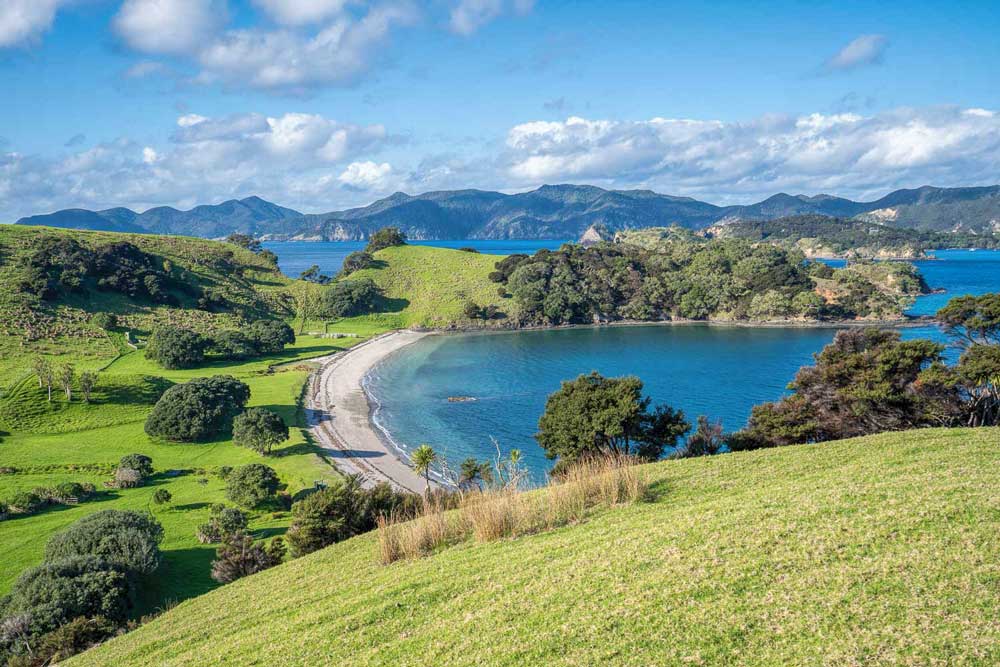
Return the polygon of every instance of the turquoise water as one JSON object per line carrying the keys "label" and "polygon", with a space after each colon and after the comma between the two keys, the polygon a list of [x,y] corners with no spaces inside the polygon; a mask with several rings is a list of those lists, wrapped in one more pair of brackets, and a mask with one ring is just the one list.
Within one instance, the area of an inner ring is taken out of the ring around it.
{"label": "turquoise water", "polygon": [[[316,263],[326,275],[333,275],[339,271],[346,256],[352,252],[362,250],[367,244],[362,241],[334,242],[286,242],[271,241],[261,244],[278,255],[280,269],[288,276],[297,277],[303,271]],[[540,249],[556,249],[567,241],[561,240],[440,240],[436,241],[409,241],[414,245],[424,245],[448,248],[472,247],[485,254],[506,255],[517,253],[532,254]]]}
{"label": "turquoise water", "polygon": [[[403,451],[428,442],[455,463],[469,456],[486,459],[496,452],[490,438],[495,438],[504,450],[520,448],[531,471],[539,478],[551,465],[532,438],[547,395],[558,388],[561,381],[594,370],[608,376],[638,374],[655,404],[663,402],[683,409],[691,421],[700,413],[721,421],[729,431],[743,426],[753,405],[779,398],[799,367],[810,363],[812,355],[833,339],[835,329],[753,328],[698,325],[678,326],[647,326],[428,336],[387,359],[371,373],[366,384],[376,403],[375,421]],[[939,260],[918,262],[931,287],[948,289],[946,294],[921,297],[911,312],[932,314],[952,296],[1000,290],[1000,252],[941,251]],[[902,328],[904,338],[928,337],[944,340],[936,327]],[[475,397],[473,402],[448,402],[450,395]]]}

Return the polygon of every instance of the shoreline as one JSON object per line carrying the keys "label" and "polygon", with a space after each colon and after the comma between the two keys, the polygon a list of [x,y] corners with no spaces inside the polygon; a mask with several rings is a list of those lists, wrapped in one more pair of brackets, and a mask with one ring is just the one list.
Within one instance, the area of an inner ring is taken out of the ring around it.
{"label": "shoreline", "polygon": [[[426,481],[414,471],[403,453],[382,437],[372,418],[373,404],[363,384],[369,372],[382,361],[399,350],[431,334],[412,330],[395,330],[370,339],[342,352],[318,359],[322,366],[310,377],[305,407],[308,428],[317,444],[328,452],[340,472],[360,475],[366,489],[384,481],[401,490],[422,494],[426,487]],[[432,474],[430,481],[431,488],[441,487]]]}

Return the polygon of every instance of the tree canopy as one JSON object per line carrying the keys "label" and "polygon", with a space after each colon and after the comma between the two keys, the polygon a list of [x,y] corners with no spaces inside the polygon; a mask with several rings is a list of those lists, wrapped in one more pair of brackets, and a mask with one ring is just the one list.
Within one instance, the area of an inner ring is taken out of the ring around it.
{"label": "tree canopy", "polygon": [[269,454],[274,447],[289,438],[289,429],[281,417],[272,411],[259,407],[253,407],[236,416],[233,423],[233,440],[237,445],[249,448],[261,454]]}
{"label": "tree canopy", "polygon": [[376,302],[380,292],[378,288],[372,280],[366,278],[357,280],[344,280],[333,284],[323,292],[321,312],[328,317],[350,317],[371,312],[375,309]]}
{"label": "tree canopy", "polygon": [[368,244],[365,249],[366,253],[372,254],[378,251],[389,247],[396,246],[405,245],[407,238],[405,234],[395,227],[386,227],[378,230],[369,236]]}
{"label": "tree canopy", "polygon": [[562,383],[561,388],[548,397],[545,410],[538,423],[539,432],[534,436],[549,458],[569,462],[595,455],[633,456],[646,460],[655,460],[661,456],[666,448],[676,446],[678,439],[691,428],[681,412],[663,404],[650,411],[651,398],[642,396],[643,383],[636,377],[607,378],[595,372]]}
{"label": "tree canopy", "polygon": [[161,397],[146,420],[145,427],[146,434],[171,440],[193,442],[211,438],[229,429],[234,416],[242,410],[250,398],[250,390],[247,385],[226,374],[207,378],[199,378],[169,388]]}

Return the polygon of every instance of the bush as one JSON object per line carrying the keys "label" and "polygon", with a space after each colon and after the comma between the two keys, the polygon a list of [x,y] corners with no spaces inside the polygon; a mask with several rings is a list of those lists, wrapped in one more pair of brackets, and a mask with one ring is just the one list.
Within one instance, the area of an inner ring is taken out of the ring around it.
{"label": "bush", "polygon": [[370,490],[363,489],[359,477],[349,476],[344,480],[309,495],[292,506],[293,520],[286,535],[292,557],[298,557],[375,528],[378,516],[396,515],[409,508],[415,515],[419,500],[416,495],[397,492],[387,484],[380,484]]}
{"label": "bush", "polygon": [[200,543],[215,543],[223,541],[226,537],[247,528],[248,522],[246,514],[235,508],[227,508],[220,504],[212,507],[212,517],[209,522],[200,526],[195,533]]}
{"label": "bush", "polygon": [[45,563],[23,573],[14,584],[4,603],[3,612],[8,617],[23,614],[28,616],[30,633],[39,634],[51,631],[75,618],[101,616],[116,622],[123,622],[126,616],[130,591],[127,575],[121,566],[92,555],[83,555]]}
{"label": "bush", "polygon": [[473,247],[468,246],[465,246],[458,248],[459,251],[477,254],[479,254],[479,250]]}
{"label": "bush", "polygon": [[214,376],[210,378],[200,378],[169,388],[158,401],[146,421],[145,430],[147,434],[172,440],[190,442],[205,440],[230,429],[232,418],[243,409],[250,397],[250,387],[230,376]]}
{"label": "bush", "polygon": [[230,330],[228,331],[221,331],[213,336],[211,346],[211,350],[215,353],[227,359],[238,360],[242,360],[251,358],[257,355],[257,351],[256,347],[251,339],[241,331]]}
{"label": "bush", "polygon": [[259,543],[255,543],[252,537],[242,532],[238,532],[227,537],[224,543],[217,550],[216,560],[212,562],[211,575],[214,580],[221,583],[228,583],[249,575],[269,568],[281,562],[275,559],[274,555],[268,551]]}
{"label": "bush", "polygon": [[63,482],[54,487],[54,494],[56,499],[61,502],[65,502],[70,498],[83,498],[89,495],[83,484],[76,482]]}
{"label": "bush", "polygon": [[156,329],[150,339],[145,350],[145,357],[158,363],[164,368],[173,370],[196,367],[204,362],[205,353],[211,344],[211,340],[196,332],[180,328],[167,326],[161,326]]}
{"label": "bush", "polygon": [[365,249],[366,253],[372,254],[380,250],[388,247],[405,245],[407,236],[397,228],[393,227],[387,227],[381,229],[370,235],[368,244]]}
{"label": "bush", "polygon": [[126,489],[137,488],[141,486],[144,481],[140,472],[136,470],[119,466],[115,472],[114,482],[117,489]]}
{"label": "bush", "polygon": [[245,328],[246,334],[257,351],[262,354],[281,352],[285,345],[294,344],[296,339],[293,329],[286,323],[280,320],[269,319],[255,321]]}
{"label": "bush", "polygon": [[12,511],[17,513],[30,514],[40,509],[44,502],[38,495],[32,492],[21,491],[16,493],[8,499],[7,503]]}
{"label": "bush", "polygon": [[29,664],[36,666],[56,664],[101,643],[118,632],[118,624],[102,616],[87,618],[81,616],[40,637],[35,648]]}
{"label": "bush", "polygon": [[264,408],[256,407],[247,410],[236,417],[233,423],[233,440],[237,445],[249,448],[264,455],[269,454],[272,448],[288,439],[289,435],[288,428],[280,416]]}
{"label": "bush", "polygon": [[321,298],[322,302],[322,314],[327,317],[349,317],[372,312],[375,308],[376,301],[380,293],[374,282],[368,278],[359,280],[347,280],[335,283],[324,291]]}
{"label": "bush", "polygon": [[154,504],[158,505],[162,505],[170,503],[172,499],[172,494],[166,489],[160,488],[155,491],[152,497]]}
{"label": "bush", "polygon": [[103,510],[82,518],[72,524],[65,530],[54,535],[46,545],[45,560],[50,563],[80,556],[95,556],[137,574],[149,574],[156,570],[160,563],[159,544],[163,537],[163,527],[151,516],[133,511]]}
{"label": "bush", "polygon": [[472,301],[467,301],[463,307],[463,315],[468,319],[479,319],[482,315],[482,310],[479,305]]}
{"label": "bush", "polygon": [[142,454],[134,453],[122,457],[119,462],[119,467],[131,469],[137,471],[144,478],[150,477],[153,473],[152,459],[148,456]]}
{"label": "bush", "polygon": [[279,485],[279,479],[276,472],[271,468],[262,464],[249,464],[235,469],[231,474],[227,482],[227,497],[232,501],[244,507],[254,508],[275,495]]}
{"label": "bush", "polygon": [[341,269],[343,276],[369,267],[373,264],[374,260],[373,256],[367,252],[360,251],[350,253],[344,260]]}
{"label": "bush", "polygon": [[117,318],[114,314],[106,312],[100,312],[93,315],[90,320],[91,324],[103,330],[108,331],[115,329],[117,326]]}

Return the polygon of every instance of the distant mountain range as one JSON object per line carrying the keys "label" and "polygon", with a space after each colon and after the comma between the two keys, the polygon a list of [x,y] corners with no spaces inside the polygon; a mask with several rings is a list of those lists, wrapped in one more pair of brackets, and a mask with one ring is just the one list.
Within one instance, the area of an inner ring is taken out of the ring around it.
{"label": "distant mountain range", "polygon": [[138,213],[122,207],[99,211],[71,209],[23,218],[15,224],[221,238],[236,232],[277,240],[365,240],[373,231],[386,226],[397,226],[413,239],[451,239],[576,238],[594,226],[614,231],[675,225],[695,229],[738,221],[774,219],[794,215],[818,215],[857,219],[899,227],[931,231],[958,231],[979,234],[1000,233],[1000,186],[957,188],[924,187],[897,191],[873,202],[858,202],[828,195],[813,196],[778,194],[756,204],[722,207],[690,198],[665,195],[646,190],[608,190],[588,185],[547,185],[530,192],[509,195],[493,191],[467,190],[431,192],[415,196],[397,193],[365,207],[321,214],[304,214],[254,197],[201,206],[185,211],[163,206]]}

